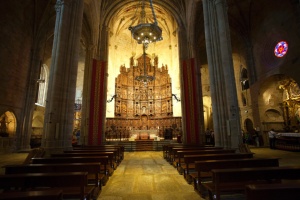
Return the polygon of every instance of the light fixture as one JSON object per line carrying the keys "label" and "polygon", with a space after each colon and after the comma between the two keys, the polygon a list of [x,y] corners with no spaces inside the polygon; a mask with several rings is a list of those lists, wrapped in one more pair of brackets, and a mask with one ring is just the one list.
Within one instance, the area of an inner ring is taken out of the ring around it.
{"label": "light fixture", "polygon": [[173,96],[177,102],[180,102],[180,100],[177,96],[176,94],[172,94],[172,98]]}
{"label": "light fixture", "polygon": [[[139,22],[136,26],[133,26],[133,23],[130,25],[129,29],[131,32],[133,39],[137,41],[138,44],[143,44],[143,48],[144,68],[144,74],[139,76],[135,77],[135,80],[143,82],[144,84],[148,84],[146,83],[152,81],[156,78],[147,74],[146,63],[146,48],[147,50],[149,44],[153,42],[156,42],[162,40],[162,30],[158,25],[155,14],[152,2],[152,0],[149,0],[154,22],[152,23],[146,23],[145,1],[143,0],[144,1],[140,1],[141,7]],[[133,22],[134,22],[136,18],[135,15],[132,19]]]}
{"label": "light fixture", "polygon": [[108,103],[112,102],[112,100],[118,95],[114,94],[109,101],[108,99],[107,102]]}

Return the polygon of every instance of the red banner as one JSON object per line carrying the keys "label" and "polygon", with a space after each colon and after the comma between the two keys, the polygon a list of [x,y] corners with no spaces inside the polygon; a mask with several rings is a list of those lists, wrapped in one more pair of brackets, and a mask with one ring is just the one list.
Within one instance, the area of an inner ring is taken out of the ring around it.
{"label": "red banner", "polygon": [[197,85],[198,81],[197,80],[197,76],[199,73],[196,68],[195,63],[193,58],[190,59],[183,62],[183,76],[184,98],[185,98],[184,102],[185,110],[185,123],[184,121],[186,128],[186,144],[190,144],[194,143],[199,144],[203,141],[200,140],[200,130],[199,126],[200,122],[199,115],[199,103],[198,98],[203,98],[199,96],[197,88],[197,87],[201,87],[201,85]]}
{"label": "red banner", "polygon": [[90,109],[89,126],[89,130],[88,145],[99,145],[103,143],[102,139],[104,132],[103,128],[105,111],[102,109],[106,107],[105,106],[106,101],[106,97],[104,93],[105,89],[105,80],[106,62],[94,59],[93,61],[92,72],[91,87],[90,102]]}

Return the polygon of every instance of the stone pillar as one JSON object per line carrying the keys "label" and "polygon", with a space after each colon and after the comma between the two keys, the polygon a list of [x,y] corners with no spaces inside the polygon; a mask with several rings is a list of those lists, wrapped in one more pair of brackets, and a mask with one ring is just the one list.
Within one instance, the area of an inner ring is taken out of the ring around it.
{"label": "stone pillar", "polygon": [[[260,84],[261,83],[257,82],[257,77],[256,73],[255,64],[253,53],[253,49],[251,41],[251,39],[249,38],[246,46],[247,48],[247,57],[246,57],[248,69],[249,84],[251,85],[251,89],[249,89],[251,101],[251,104],[248,101],[247,104],[247,108],[248,106],[251,110],[254,126],[262,128],[260,113],[258,101],[258,98],[260,89]],[[240,123],[243,124],[243,123],[244,122]]]}
{"label": "stone pillar", "polygon": [[89,107],[90,101],[91,85],[92,69],[93,63],[93,59],[95,56],[96,46],[94,45],[88,45],[85,60],[84,79],[83,89],[82,110],[82,114],[81,119],[82,119],[81,123],[81,127],[80,144],[87,145],[88,141],[89,127],[89,114],[90,112]]}
{"label": "stone pillar", "polygon": [[104,79],[102,82],[103,86],[102,86],[104,91],[103,95],[103,99],[105,99],[100,106],[102,106],[103,110],[100,114],[102,115],[101,118],[102,119],[101,123],[102,125],[100,131],[101,135],[98,136],[101,138],[99,138],[102,142],[103,144],[105,141],[105,132],[106,126],[105,128],[106,109],[107,104],[106,102],[107,96],[107,92],[108,72],[108,64],[107,66],[108,51],[109,31],[110,31],[108,26],[106,25],[108,24],[104,24],[102,27],[100,34],[99,49],[99,54],[98,58],[103,62],[106,62],[105,70],[105,74]]}
{"label": "stone pillar", "polygon": [[189,38],[188,31],[184,30],[184,26],[182,25],[178,33],[179,43],[180,47],[180,70],[181,92],[181,102],[183,115],[182,118],[182,129],[183,131],[182,140],[184,144],[196,144],[203,145],[205,141],[203,136],[204,130],[203,109],[202,94],[201,85],[200,66],[199,68],[200,63],[197,59],[192,56],[196,56],[196,52],[194,47],[190,45],[194,41],[191,39],[187,39]]}
{"label": "stone pillar", "polygon": [[226,0],[204,0],[203,4],[205,32],[208,60],[212,101],[215,140],[216,146],[222,146],[230,148],[237,148],[241,141],[240,120],[238,103],[233,64],[230,37],[230,32],[228,22],[228,18],[226,10]]}
{"label": "stone pillar", "polygon": [[84,2],[81,0],[57,0],[56,7],[56,19],[52,55],[52,60],[50,70],[48,91],[46,104],[44,128],[42,147],[55,151],[58,151],[64,148],[71,147],[74,115],[74,109],[76,86],[79,50],[82,23]]}
{"label": "stone pillar", "polygon": [[210,85],[212,104],[212,109],[213,117],[215,144],[217,146],[223,146],[223,141],[221,136],[225,134],[224,131],[226,122],[223,121],[224,117],[224,108],[222,105],[221,96],[225,96],[222,94],[223,90],[219,90],[222,86],[219,81],[221,77],[220,78],[218,67],[220,61],[215,53],[217,51],[217,47],[218,43],[215,39],[217,30],[215,24],[215,13],[213,3],[211,0],[204,0],[203,3],[204,22],[205,30],[205,36],[207,52],[208,64],[209,71]]}
{"label": "stone pillar", "polygon": [[31,149],[30,145],[30,141],[32,132],[32,122],[33,114],[35,103],[36,92],[37,88],[37,84],[36,80],[38,80],[41,63],[40,48],[38,49],[33,49],[31,53],[30,70],[28,77],[27,91],[26,94],[25,106],[22,113],[23,118],[22,116],[23,121],[20,121],[21,128],[20,129],[20,133],[17,137],[16,143],[17,143],[15,148],[18,150],[29,150]]}

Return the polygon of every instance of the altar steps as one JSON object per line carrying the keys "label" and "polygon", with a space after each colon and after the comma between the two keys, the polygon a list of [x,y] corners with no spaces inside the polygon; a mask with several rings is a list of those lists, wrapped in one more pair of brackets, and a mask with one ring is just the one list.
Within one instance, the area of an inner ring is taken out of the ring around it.
{"label": "altar steps", "polygon": [[136,140],[136,147],[135,151],[151,151],[155,150],[154,147],[153,142],[155,141],[151,140]]}
{"label": "altar steps", "polygon": [[[112,142],[110,141],[105,143],[110,144],[116,144],[124,146],[125,151],[129,152],[132,151],[162,151],[163,144],[164,145],[166,145],[172,143],[176,143],[176,141],[174,140],[162,140],[158,141],[150,140],[139,140],[135,141],[118,141]],[[141,141],[143,142],[140,142]]]}

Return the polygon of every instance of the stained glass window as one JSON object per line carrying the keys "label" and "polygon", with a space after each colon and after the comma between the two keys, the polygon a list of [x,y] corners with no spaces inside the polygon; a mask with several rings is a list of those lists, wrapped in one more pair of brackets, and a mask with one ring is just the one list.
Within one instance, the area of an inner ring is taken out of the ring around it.
{"label": "stained glass window", "polygon": [[280,43],[279,41],[275,47],[274,52],[275,56],[280,58],[282,57],[287,53],[288,49],[288,45],[286,41],[280,41]]}

